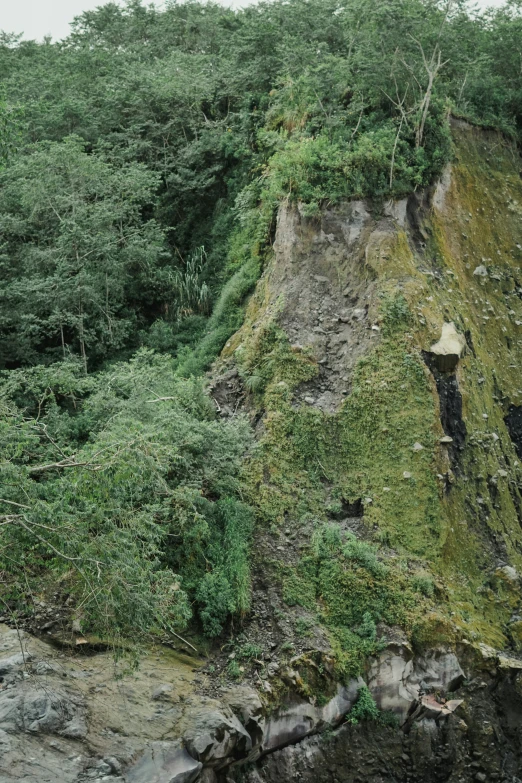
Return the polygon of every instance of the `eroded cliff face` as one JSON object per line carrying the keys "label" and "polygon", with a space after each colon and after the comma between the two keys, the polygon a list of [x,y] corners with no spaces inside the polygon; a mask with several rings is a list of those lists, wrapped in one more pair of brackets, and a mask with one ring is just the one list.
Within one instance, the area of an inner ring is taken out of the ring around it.
{"label": "eroded cliff face", "polygon": [[[319,220],[304,219],[296,207],[282,207],[272,260],[251,303],[245,325],[225,349],[233,368],[212,392],[226,404],[227,383],[237,404],[238,386],[256,415],[260,447],[246,468],[252,498],[265,522],[274,526],[270,540],[260,532],[260,545],[271,547],[279,534],[286,551],[280,559],[283,572],[307,546],[310,519],[333,523],[379,545],[380,554],[390,563],[407,556],[410,576],[434,579],[434,599],[423,606],[423,616],[415,618],[415,639],[420,645],[467,640],[517,652],[519,644],[519,586],[517,573],[522,566],[522,471],[520,466],[522,406],[522,186],[519,156],[501,137],[454,121],[455,159],[433,191],[378,209],[358,202],[323,211]],[[464,350],[447,365],[432,349],[450,323]]]}
{"label": "eroded cliff face", "polygon": [[[522,550],[522,188],[520,157],[501,136],[454,122],[455,159],[434,189],[394,204],[375,205],[359,202],[325,208],[317,218],[305,218],[293,204],[281,206],[273,253],[249,306],[244,326],[227,344],[209,389],[222,415],[249,414],[258,444],[244,464],[244,493],[257,510],[252,607],[233,646],[217,650],[207,662],[156,653],[115,685],[107,652],[76,661],[42,642],[3,628],[1,634],[0,746],[3,752],[0,780],[56,781],[86,780],[143,783],[318,781],[332,783],[515,781],[522,779],[522,621],[521,596]],[[353,711],[364,685],[387,718],[357,722]]]}
{"label": "eroded cliff face", "polygon": [[[260,512],[253,614],[244,631],[247,642],[275,641],[277,666],[260,674],[268,703],[286,702],[289,689],[313,700],[328,694],[331,680],[362,674],[380,708],[394,712],[403,727],[401,737],[367,726],[363,738],[351,728],[343,727],[328,751],[319,738],[267,758],[248,780],[416,780],[509,780],[522,769],[517,733],[522,712],[519,676],[522,476],[520,464],[522,323],[522,186],[518,153],[501,137],[453,120],[455,159],[434,189],[383,207],[358,202],[324,210],[317,219],[305,219],[296,206],[281,208],[272,259],[251,302],[245,325],[225,349],[227,371],[213,391],[224,407],[250,406],[260,442],[246,469],[252,498]],[[376,619],[376,646],[370,646],[367,617]],[[379,763],[371,743],[388,748],[386,762]],[[415,676],[436,658],[434,678]],[[372,544],[372,550],[357,550],[357,541]],[[375,555],[384,571],[368,562]]]}

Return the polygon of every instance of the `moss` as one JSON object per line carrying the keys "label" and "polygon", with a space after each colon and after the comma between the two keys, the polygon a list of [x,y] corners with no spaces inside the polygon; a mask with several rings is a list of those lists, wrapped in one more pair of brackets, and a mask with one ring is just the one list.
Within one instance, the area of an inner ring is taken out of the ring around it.
{"label": "moss", "polygon": [[[521,598],[490,579],[499,556],[522,568],[521,496],[522,473],[504,421],[509,404],[522,404],[520,372],[522,305],[517,291],[522,280],[522,251],[517,247],[522,209],[522,185],[512,151],[498,135],[455,130],[456,153],[451,184],[442,206],[423,217],[426,248],[415,250],[402,230],[393,235],[375,232],[366,249],[366,264],[376,276],[382,340],[359,362],[353,375],[351,393],[335,414],[296,405],[292,394],[301,381],[312,379],[317,371],[311,353],[293,350],[277,323],[277,308],[267,308],[267,290],[260,284],[235,348],[244,375],[259,375],[263,380],[252,393],[257,408],[265,412],[263,436],[244,468],[245,493],[257,508],[261,525],[293,525],[296,530],[313,517],[318,530],[342,503],[362,502],[364,535],[375,543],[374,558],[388,567],[380,573],[347,556],[345,538],[340,540],[325,559],[312,546],[297,566],[283,566],[282,588],[285,600],[316,612],[329,634],[338,672],[349,677],[361,671],[366,656],[376,651],[376,641],[357,633],[366,611],[376,620],[401,625],[418,648],[465,638],[499,647],[507,645],[506,626]],[[471,345],[456,371],[468,436],[455,474],[452,470],[447,451],[440,443],[442,430],[437,389],[420,353],[438,339],[443,322],[453,320]],[[472,273],[482,263],[490,274],[485,280]],[[375,302],[370,302],[372,317],[377,313]]]}
{"label": "moss", "polygon": [[458,636],[456,627],[447,616],[437,611],[431,611],[419,619],[413,624],[411,637],[415,648],[419,651],[435,646],[447,644],[451,645],[457,640]]}
{"label": "moss", "polygon": [[509,633],[513,642],[514,648],[518,653],[522,652],[522,620],[518,620],[510,624],[509,629]]}
{"label": "moss", "polygon": [[[522,187],[513,151],[500,135],[456,129],[456,155],[451,185],[443,209],[432,214],[430,221],[431,238],[426,252],[437,269],[437,275],[427,280],[427,288],[422,297],[409,297],[410,306],[417,314],[416,343],[427,345],[438,333],[443,321],[454,320],[461,332],[467,332],[471,347],[457,373],[468,437],[461,461],[461,475],[443,500],[442,544],[433,561],[446,586],[446,592],[456,623],[467,636],[501,647],[507,641],[502,630],[513,608],[507,596],[487,590],[488,572],[494,567],[496,551],[517,567],[521,567],[522,535],[520,520],[520,468],[504,422],[508,403],[520,404],[522,391],[520,381],[521,329],[515,322],[522,319],[522,306],[514,288],[521,279],[520,252],[517,246],[522,208]],[[472,274],[478,265],[486,266],[490,276],[482,278]]]}

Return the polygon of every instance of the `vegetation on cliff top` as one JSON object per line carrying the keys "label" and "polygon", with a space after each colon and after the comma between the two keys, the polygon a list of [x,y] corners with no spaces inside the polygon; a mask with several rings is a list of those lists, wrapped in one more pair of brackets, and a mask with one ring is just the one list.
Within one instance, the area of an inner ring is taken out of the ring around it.
{"label": "vegetation on cliff top", "polygon": [[[182,628],[195,613],[205,635],[219,635],[230,615],[248,612],[250,597],[249,548],[256,505],[262,518],[268,506],[250,493],[250,476],[241,481],[242,457],[250,445],[249,429],[241,419],[221,422],[203,391],[202,374],[242,322],[245,298],[254,286],[269,248],[277,205],[282,198],[298,199],[310,216],[324,203],[354,197],[400,196],[431,182],[452,154],[447,119],[450,111],[519,139],[522,123],[522,86],[519,74],[522,19],[518,0],[478,16],[463,1],[423,0],[277,0],[234,12],[211,3],[168,2],[163,11],[129,0],[123,8],[111,3],[77,18],[66,41],[35,43],[4,32],[0,41],[0,155],[0,249],[1,485],[0,500],[2,600],[26,612],[42,589],[70,596],[85,627],[108,633]],[[277,427],[295,432],[295,447],[303,450],[319,423],[306,422],[271,385],[274,362],[283,359],[292,381],[309,379],[314,370],[308,358],[295,362],[276,332],[262,336],[272,360],[250,375],[272,414],[267,430],[278,439]],[[397,337],[391,354],[377,353],[357,370],[360,376],[398,362],[407,389],[376,399],[372,428],[386,414],[429,394],[414,357]],[[376,457],[370,436],[356,440],[366,422],[357,390],[335,425],[353,460]],[[427,539],[441,533],[432,477],[427,476],[411,514],[422,516]],[[375,505],[376,522],[400,539],[403,523],[393,509]],[[281,463],[280,487],[270,503],[288,504],[295,475]],[[339,480],[349,496],[371,491],[342,469]],[[432,409],[419,403],[418,431],[428,433]],[[303,481],[314,491],[315,476],[302,467]],[[335,460],[324,448],[325,470]],[[407,543],[422,555],[422,540]]]}

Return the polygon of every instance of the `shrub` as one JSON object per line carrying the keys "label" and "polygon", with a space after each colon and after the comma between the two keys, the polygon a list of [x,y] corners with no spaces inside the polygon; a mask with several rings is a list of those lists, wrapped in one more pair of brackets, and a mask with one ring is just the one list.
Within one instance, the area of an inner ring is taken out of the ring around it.
{"label": "shrub", "polygon": [[356,702],[351,709],[346,718],[347,722],[353,725],[356,725],[364,721],[375,721],[379,719],[380,713],[378,708],[367,686],[364,686],[359,689]]}

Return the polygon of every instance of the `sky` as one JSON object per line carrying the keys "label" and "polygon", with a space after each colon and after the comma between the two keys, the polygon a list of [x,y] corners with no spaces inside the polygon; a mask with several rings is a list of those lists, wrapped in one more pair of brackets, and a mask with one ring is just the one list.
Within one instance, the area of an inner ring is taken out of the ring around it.
{"label": "sky", "polygon": [[[69,24],[76,15],[105,3],[101,0],[0,0],[0,30],[19,33],[23,32],[24,38],[41,40],[45,35],[51,35],[54,40],[65,37],[69,30]],[[224,4],[233,7],[241,7],[248,4],[252,0],[222,0]],[[484,7],[493,5],[498,6],[503,4],[503,0],[478,0],[478,5]]]}

